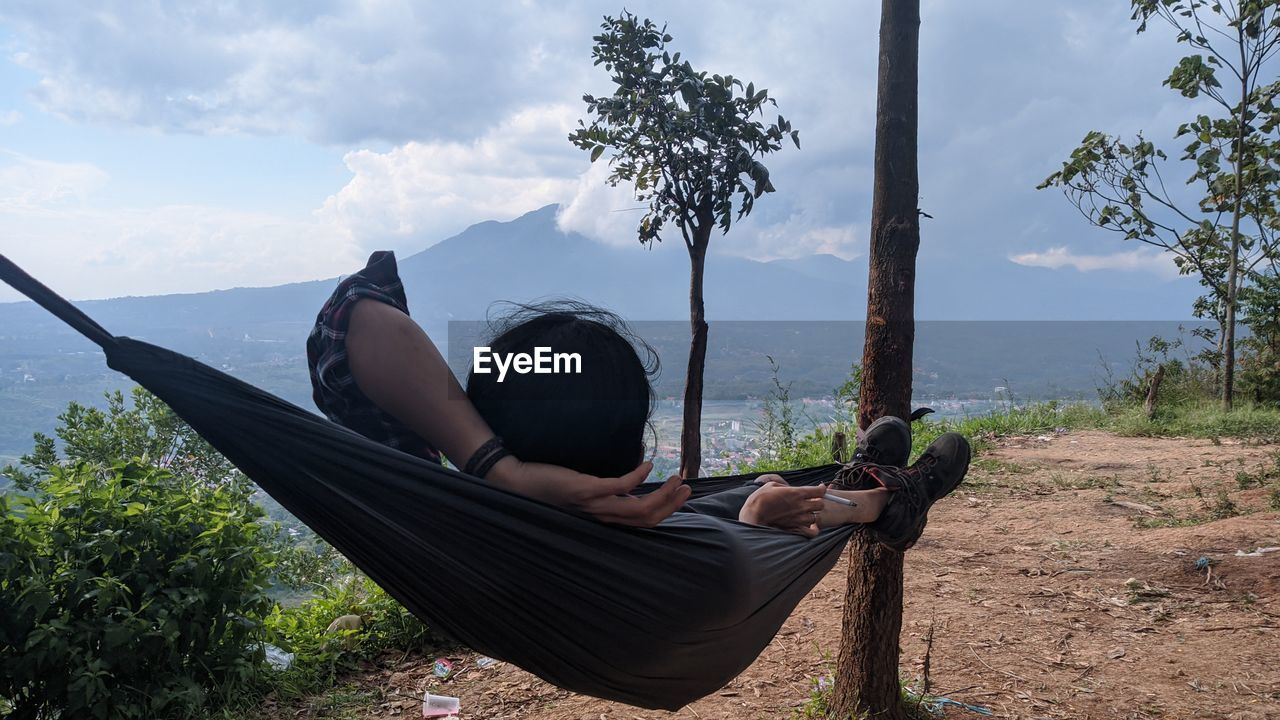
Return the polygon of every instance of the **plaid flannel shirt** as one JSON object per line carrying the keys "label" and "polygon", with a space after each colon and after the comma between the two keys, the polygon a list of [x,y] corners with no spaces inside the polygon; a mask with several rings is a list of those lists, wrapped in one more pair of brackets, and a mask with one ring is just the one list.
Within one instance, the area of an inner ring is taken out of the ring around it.
{"label": "plaid flannel shirt", "polygon": [[372,254],[364,269],[342,280],[320,311],[307,341],[307,356],[315,404],[329,419],[383,444],[437,463],[441,461],[440,453],[402,423],[383,411],[361,392],[354,380],[348,363],[345,340],[352,309],[358,300],[371,299],[388,304],[409,315],[407,302],[393,252],[380,251]]}

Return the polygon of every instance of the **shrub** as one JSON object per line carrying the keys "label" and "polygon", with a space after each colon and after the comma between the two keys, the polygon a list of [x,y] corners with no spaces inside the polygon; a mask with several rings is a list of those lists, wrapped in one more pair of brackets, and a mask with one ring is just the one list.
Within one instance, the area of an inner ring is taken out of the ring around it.
{"label": "shrub", "polygon": [[790,394],[792,383],[782,383],[779,378],[780,365],[770,356],[766,356],[771,368],[772,386],[763,401],[761,421],[757,424],[760,435],[762,457],[769,459],[781,459],[794,449],[797,439],[797,431],[794,406],[791,401]]}
{"label": "shrub", "polygon": [[1268,405],[1272,407],[1280,406],[1280,277],[1274,270],[1269,273],[1256,274],[1253,283],[1243,291],[1240,300],[1245,322],[1251,333],[1241,340],[1239,361],[1242,389],[1255,403]]}
{"label": "shrub", "polygon": [[50,465],[42,475],[26,477],[25,494],[0,498],[0,604],[7,608],[0,618],[0,694],[11,706],[11,717],[161,718],[194,716],[216,695],[223,702],[250,686],[261,658],[245,648],[257,645],[262,620],[272,606],[264,591],[268,583],[270,560],[263,548],[270,532],[245,483],[183,477],[139,461],[104,466],[87,463]]}
{"label": "shrub", "polygon": [[1243,350],[1238,359],[1242,391],[1257,404],[1273,407],[1280,406],[1280,353],[1274,340],[1269,343],[1261,338],[1251,336],[1244,339],[1241,344]]}
{"label": "shrub", "polygon": [[[439,646],[442,639],[371,580],[361,575],[352,575],[343,580],[321,587],[317,596],[293,608],[276,607],[266,621],[266,637],[268,641],[295,654],[295,663],[289,671],[275,678],[276,688],[287,694],[304,694],[330,685],[342,671],[352,668],[358,660],[375,657],[386,650],[423,651]],[[362,623],[360,628],[331,632],[327,629],[332,621],[346,615],[360,616]]]}
{"label": "shrub", "polygon": [[1141,407],[1145,402],[1153,379],[1158,369],[1163,366],[1166,373],[1160,388],[1159,407],[1165,407],[1215,398],[1218,391],[1219,374],[1211,353],[1191,355],[1182,337],[1170,340],[1153,335],[1144,345],[1138,342],[1132,368],[1128,377],[1117,378],[1112,375],[1110,368],[1104,365],[1106,376],[1103,387],[1099,388],[1099,395],[1105,408],[1113,412],[1132,407]]}
{"label": "shrub", "polygon": [[[351,662],[390,649],[423,649],[438,642],[432,632],[328,545],[304,528],[282,529],[255,501],[266,501],[279,519],[293,520],[282,508],[264,495],[155,396],[135,388],[127,405],[123,393],[108,393],[105,411],[72,403],[61,416],[56,439],[36,433],[34,450],[2,473],[15,481],[11,493],[0,498],[0,715],[16,718],[88,717],[133,718],[193,717],[218,707],[231,711],[272,690],[309,692],[323,689]],[[264,669],[265,640],[297,653],[293,667],[285,673]],[[360,614],[365,625],[358,631],[335,634],[326,631],[336,616]],[[293,589],[313,598],[284,610],[270,596]]]}

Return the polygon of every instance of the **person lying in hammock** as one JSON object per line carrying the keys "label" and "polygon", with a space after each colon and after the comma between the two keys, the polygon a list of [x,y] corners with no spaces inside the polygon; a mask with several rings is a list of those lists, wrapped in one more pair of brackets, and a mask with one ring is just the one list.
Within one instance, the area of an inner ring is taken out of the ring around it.
{"label": "person lying in hammock", "polygon": [[[581,356],[580,374],[507,374],[501,383],[495,374],[470,373],[465,393],[431,339],[410,317],[393,253],[375,252],[363,270],[342,280],[319,314],[306,346],[315,402],[330,419],[379,442],[429,460],[470,458],[460,469],[496,485],[545,502],[582,511],[605,523],[649,527],[678,511],[716,515],[809,536],[823,528],[852,523],[866,523],[883,543],[901,550],[911,546],[922,532],[929,506],[956,487],[968,469],[969,447],[962,435],[944,434],[910,468],[904,469],[911,447],[910,425],[897,418],[882,418],[869,428],[855,453],[855,461],[843,468],[832,485],[788,487],[778,475],[762,475],[752,485],[689,501],[690,489],[676,476],[645,496],[628,495],[648,476],[653,464],[644,461],[644,436],[654,400],[650,377],[656,363],[641,361],[637,345],[653,353],[613,314],[578,302],[526,307],[502,322],[490,346],[492,354],[533,353],[536,346]],[[850,501],[848,505],[823,499],[827,492]]]}

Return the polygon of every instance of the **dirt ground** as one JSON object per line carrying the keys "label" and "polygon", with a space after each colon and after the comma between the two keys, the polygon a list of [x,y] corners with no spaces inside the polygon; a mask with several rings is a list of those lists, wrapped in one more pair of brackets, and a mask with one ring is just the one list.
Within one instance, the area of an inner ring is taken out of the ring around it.
{"label": "dirt ground", "polygon": [[[1280,552],[1238,556],[1280,543],[1280,447],[1202,440],[1123,438],[1097,431],[993,440],[996,448],[979,456],[961,490],[935,507],[923,540],[907,554],[903,658],[904,679],[918,687],[928,628],[933,625],[930,682],[934,693],[990,709],[998,718],[1227,718],[1245,720],[1280,717]],[[647,711],[563,692],[505,663],[481,669],[472,655],[453,658],[458,670],[444,682],[432,676],[429,661],[392,659],[359,678],[360,685],[382,699],[358,711],[359,718],[417,717],[423,690],[461,697],[463,717],[577,720],[788,718],[807,699],[814,678],[830,674],[837,650],[845,574],[843,561],[801,604],[759,660],[723,690],[675,713]],[[971,711],[948,706],[945,718],[980,717]]]}

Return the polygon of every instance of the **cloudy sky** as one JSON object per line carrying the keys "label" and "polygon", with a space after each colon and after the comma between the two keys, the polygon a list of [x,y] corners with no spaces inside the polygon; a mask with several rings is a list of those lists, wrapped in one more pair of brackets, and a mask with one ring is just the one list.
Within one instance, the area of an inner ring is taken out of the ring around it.
{"label": "cloudy sky", "polygon": [[[0,16],[0,251],[73,299],[180,292],[321,278],[351,272],[372,248],[418,251],[481,220],[508,219],[550,203],[562,203],[561,226],[613,244],[634,245],[635,202],[603,184],[604,172],[565,139],[585,110],[581,95],[609,92],[607,76],[590,62],[591,39],[602,16],[622,6],[571,1],[464,3],[405,0],[334,0],[137,2],[133,0],[4,0]],[[1167,317],[1184,318],[1196,284],[1176,276],[1167,257],[1088,227],[1059,192],[1034,190],[1091,128],[1128,135],[1140,130],[1173,148],[1172,133],[1197,107],[1160,85],[1179,55],[1170,30],[1160,25],[1138,36],[1124,0],[923,0],[921,40],[921,206],[927,213],[920,262],[971,274],[975,285],[996,286],[1019,268],[1035,267],[1061,278],[1146,286],[1187,301]],[[750,80],[769,89],[803,141],[768,159],[779,192],[762,200],[751,218],[712,245],[715,251],[764,260],[827,253],[850,258],[866,255],[873,143],[878,4],[869,0],[692,3],[687,1],[628,4],[633,11],[668,22],[674,46],[698,67]],[[0,302],[18,298],[2,287]]]}

